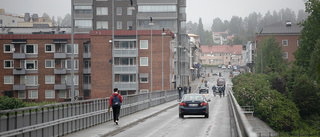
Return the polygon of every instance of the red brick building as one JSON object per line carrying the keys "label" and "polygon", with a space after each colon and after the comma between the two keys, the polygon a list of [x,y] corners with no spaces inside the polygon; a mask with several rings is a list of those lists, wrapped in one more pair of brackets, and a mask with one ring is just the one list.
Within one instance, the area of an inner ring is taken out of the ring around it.
{"label": "red brick building", "polygon": [[[114,87],[118,87],[122,94],[133,94],[142,91],[150,91],[150,46],[151,30],[139,31],[136,38],[136,31],[129,31],[123,30],[115,31],[114,47],[112,47],[112,31],[105,30],[99,31],[91,31],[90,34],[74,34],[74,75],[75,95],[85,99],[106,97],[110,95]],[[0,45],[4,48],[0,48],[0,64],[4,67],[0,67],[0,90],[0,95],[14,97],[30,101],[63,101],[70,100],[71,74],[71,59],[72,51],[70,34],[55,34],[40,33],[36,34],[6,34],[0,35]],[[169,64],[173,59],[173,55],[172,40],[174,36],[170,31],[166,31],[164,37],[161,30],[153,30],[153,91],[157,90],[161,90],[162,69],[162,37],[163,42],[164,86],[164,90],[169,90],[173,73],[173,66]],[[141,58],[143,63],[141,64]]]}
{"label": "red brick building", "polygon": [[259,48],[259,44],[261,41],[262,40],[270,36],[274,36],[274,37],[280,44],[281,47],[282,45],[283,53],[283,58],[288,59],[289,62],[291,62],[295,60],[293,53],[296,51],[299,45],[299,38],[301,34],[301,30],[304,29],[295,23],[287,22],[280,22],[267,26],[263,27],[263,28],[257,35],[255,41],[256,48]]}

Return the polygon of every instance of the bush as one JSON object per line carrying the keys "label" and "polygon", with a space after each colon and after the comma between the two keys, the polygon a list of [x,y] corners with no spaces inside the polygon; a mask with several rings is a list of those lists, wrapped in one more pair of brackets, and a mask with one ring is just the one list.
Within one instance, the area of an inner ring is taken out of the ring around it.
{"label": "bush", "polygon": [[17,108],[25,107],[25,105],[22,101],[22,100],[12,97],[12,98],[5,96],[0,96],[0,110],[16,109]]}

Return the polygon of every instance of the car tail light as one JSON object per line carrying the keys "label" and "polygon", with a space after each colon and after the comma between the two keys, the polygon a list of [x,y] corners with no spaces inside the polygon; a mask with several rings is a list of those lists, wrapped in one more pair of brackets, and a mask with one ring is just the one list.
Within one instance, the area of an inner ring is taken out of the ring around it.
{"label": "car tail light", "polygon": [[202,106],[206,106],[208,104],[205,102],[203,102],[199,105]]}
{"label": "car tail light", "polygon": [[185,102],[181,102],[180,105],[181,106],[187,106]]}

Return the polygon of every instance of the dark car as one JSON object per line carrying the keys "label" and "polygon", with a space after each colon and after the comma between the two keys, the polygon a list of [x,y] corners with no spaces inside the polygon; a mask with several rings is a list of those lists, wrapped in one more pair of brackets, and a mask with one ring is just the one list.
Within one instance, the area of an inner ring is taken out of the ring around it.
{"label": "dark car", "polygon": [[225,79],[223,78],[218,78],[217,81],[217,86],[224,86],[225,84]]}
{"label": "dark car", "polygon": [[183,96],[180,102],[179,109],[179,117],[182,118],[185,116],[183,115],[204,115],[206,119],[207,118],[209,117],[209,106],[208,102],[210,102],[210,100],[206,100],[206,98],[204,95],[200,94],[187,94]]}
{"label": "dark car", "polygon": [[207,86],[203,84],[201,86],[200,84],[199,91],[200,95],[202,93],[208,93],[209,92]]}

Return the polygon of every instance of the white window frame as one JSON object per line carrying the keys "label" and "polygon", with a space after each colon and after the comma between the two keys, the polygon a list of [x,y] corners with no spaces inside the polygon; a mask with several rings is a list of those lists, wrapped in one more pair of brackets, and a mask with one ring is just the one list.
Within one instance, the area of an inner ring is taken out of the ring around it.
{"label": "white window frame", "polygon": [[[55,68],[55,60],[45,60],[45,68]],[[50,67],[47,67],[47,63],[49,63],[46,61],[50,61]]]}
{"label": "white window frame", "polygon": [[66,93],[67,93],[66,90],[59,90],[58,97],[61,98],[67,98]]}
{"label": "white window frame", "polygon": [[38,99],[38,90],[29,90],[28,93],[28,99]]}
{"label": "white window frame", "polygon": [[[96,24],[96,29],[108,29],[108,21],[97,21]],[[105,24],[104,25],[104,23],[105,23]]]}
{"label": "white window frame", "polygon": [[[71,75],[65,75],[60,77],[62,78],[61,82],[62,80],[62,84],[64,84],[71,85]],[[78,75],[74,75],[74,85],[79,85],[79,76]],[[70,80],[68,80],[69,78]]]}
{"label": "white window frame", "polygon": [[[4,76],[4,84],[14,84],[14,76]],[[7,80],[9,80],[9,83],[6,83]]]}
{"label": "white window frame", "polygon": [[[288,46],[288,40],[283,40],[282,41],[282,46]],[[284,42],[286,41],[286,45],[284,45]]]}
{"label": "white window frame", "polygon": [[[14,61],[12,60],[4,60],[4,68],[6,69],[10,69],[14,68]],[[8,67],[6,67],[6,62],[10,62],[10,66]]]}
{"label": "white window frame", "polygon": [[[54,53],[55,51],[55,44],[45,44],[45,53]],[[47,51],[47,46],[51,46],[51,51]]]}
{"label": "white window frame", "polygon": [[[79,60],[78,59],[74,59],[74,70],[78,70],[79,68]],[[65,60],[65,67],[67,70],[71,70],[71,68],[68,68],[68,62],[72,63],[71,62],[71,60]],[[72,67],[72,66],[71,65],[71,67]]]}
{"label": "white window frame", "polygon": [[300,43],[299,45],[300,41],[301,40],[297,40],[297,46],[300,46]]}
{"label": "white window frame", "polygon": [[133,22],[131,21],[127,21],[127,30],[129,30],[129,29],[130,24],[132,28],[133,26]]}
{"label": "white window frame", "polygon": [[[36,75],[30,75],[26,76],[20,76],[20,84],[25,84],[27,86],[38,86],[38,76]],[[33,77],[33,79],[34,83],[27,83],[28,81],[27,82],[27,77]]]}
{"label": "white window frame", "polygon": [[133,12],[132,7],[127,7],[127,15],[133,15],[133,13],[132,10]]}
{"label": "white window frame", "polygon": [[[25,60],[25,64],[24,68],[27,70],[38,70],[38,61],[36,60]],[[34,68],[32,69],[27,68],[27,62],[30,63],[34,63]]]}
{"label": "white window frame", "polygon": [[45,75],[45,84],[55,84],[55,75]]}
{"label": "white window frame", "polygon": [[[18,98],[21,99],[26,99],[26,91],[18,91]],[[20,95],[23,94],[23,96]]]}
{"label": "white window frame", "polygon": [[140,89],[140,93],[148,93],[149,92],[148,89]]}
{"label": "white window frame", "polygon": [[122,7],[116,7],[116,15],[122,15]]}
{"label": "white window frame", "polygon": [[45,90],[45,99],[55,99],[55,91],[53,90]]}
{"label": "white window frame", "polygon": [[[140,49],[148,49],[148,40],[140,40]],[[145,43],[146,42],[146,46],[142,43]]]}
{"label": "white window frame", "polygon": [[[13,53],[14,51],[14,45],[12,44],[4,44],[3,48],[4,46],[4,51],[3,49],[4,53]],[[6,46],[10,46],[10,51],[6,51],[5,48],[6,50]]]}
{"label": "white window frame", "polygon": [[[148,66],[148,57],[140,57],[140,66]],[[147,59],[147,64],[145,65],[146,64],[142,64],[142,59]]]}
{"label": "white window frame", "polygon": [[[38,44],[28,44],[24,45],[25,47],[25,54],[38,54]],[[34,49],[33,53],[27,53],[27,46],[29,45],[33,45],[34,48],[33,51]]]}
{"label": "white window frame", "polygon": [[[71,46],[71,44],[64,44],[65,50],[66,51],[66,54],[72,54],[72,52],[71,51],[70,52],[68,52],[68,46]],[[74,44],[74,54],[78,54],[78,44]],[[72,49],[71,50],[72,50]]]}
{"label": "white window frame", "polygon": [[[104,15],[108,15],[108,7],[96,7],[96,14],[97,16]],[[103,9],[104,9],[104,10],[103,11]]]}
{"label": "white window frame", "polygon": [[117,21],[117,29],[122,29],[122,24],[123,26],[122,22],[123,21]]}
{"label": "white window frame", "polygon": [[144,78],[140,78],[140,83],[148,83],[149,79],[150,78],[145,78],[148,80],[145,82],[141,80]]}
{"label": "white window frame", "polygon": [[[288,52],[283,52],[283,57],[285,59],[289,58],[288,57]],[[284,55],[284,54],[286,54],[286,58]]]}
{"label": "white window frame", "polygon": [[[74,90],[75,94],[74,92],[74,97],[78,96],[79,98],[79,90]],[[71,90],[69,90],[69,98],[71,98]]]}

